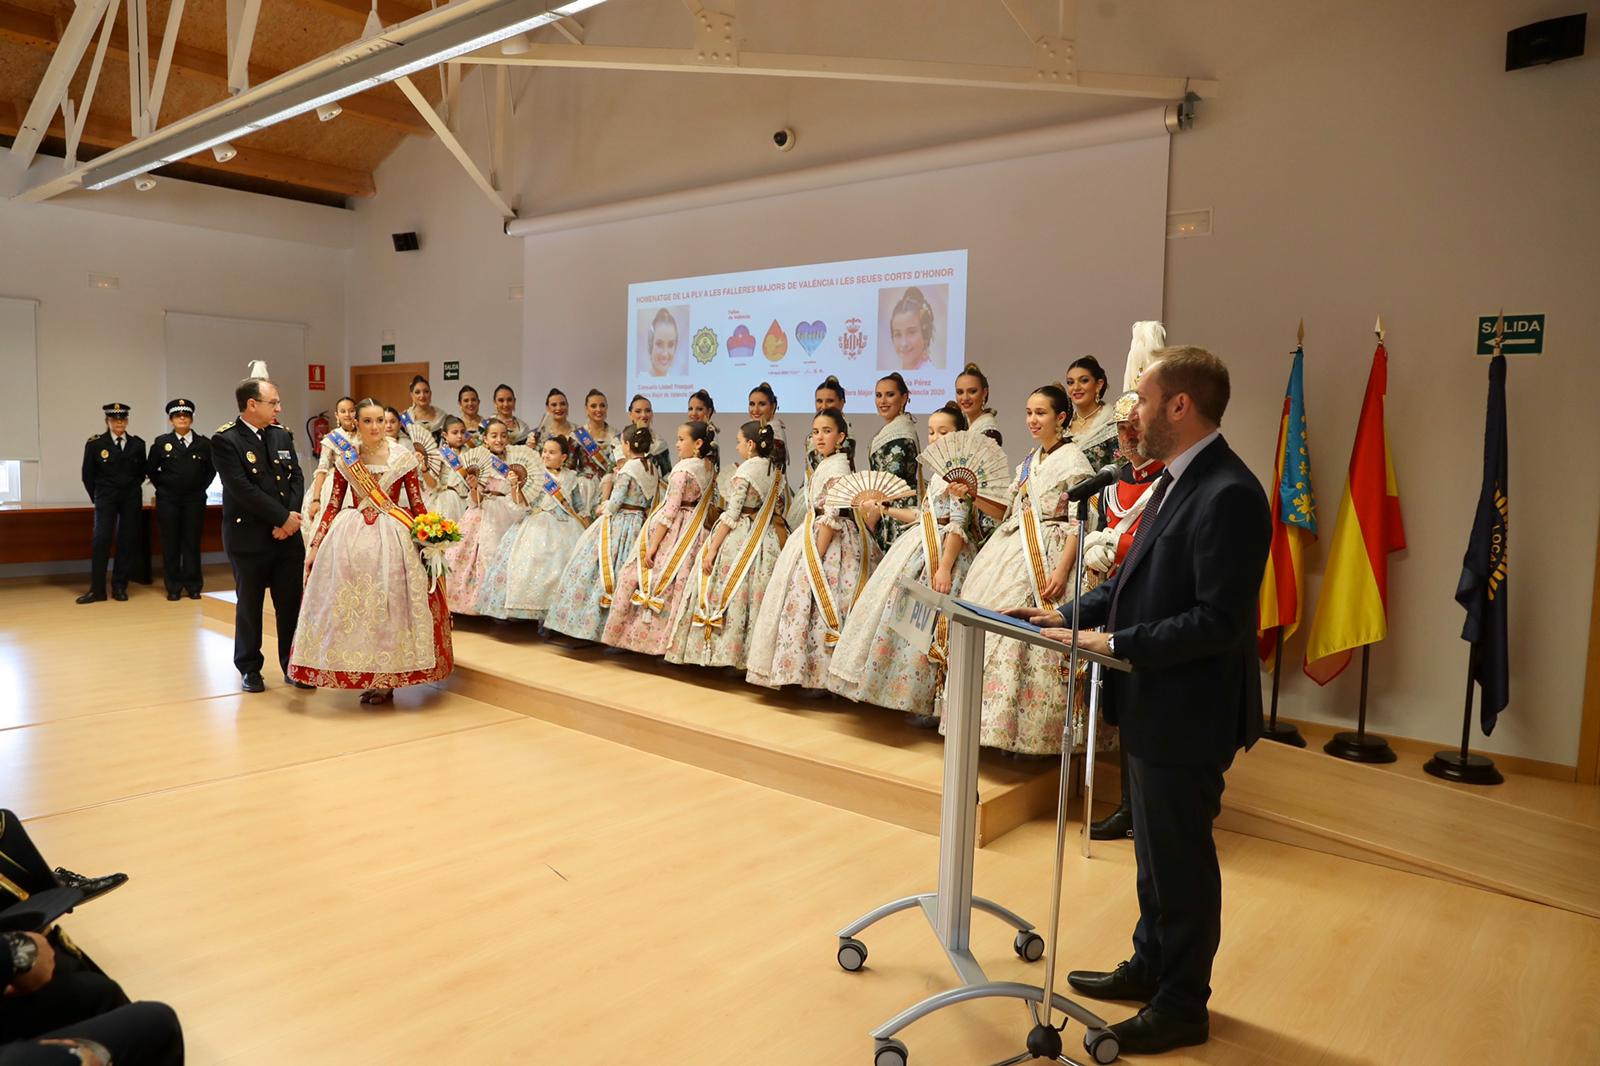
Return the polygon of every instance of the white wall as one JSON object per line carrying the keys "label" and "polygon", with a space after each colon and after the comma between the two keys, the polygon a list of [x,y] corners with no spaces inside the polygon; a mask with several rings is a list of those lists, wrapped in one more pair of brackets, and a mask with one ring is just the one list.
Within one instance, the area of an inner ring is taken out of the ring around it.
{"label": "white wall", "polygon": [[[312,399],[322,408],[322,394],[307,394],[305,362],[323,362],[342,371],[344,338],[344,251],[319,244],[285,240],[52,204],[0,203],[0,295],[37,298],[41,461],[24,465],[24,499],[41,502],[85,503],[80,471],[84,439],[105,429],[101,405],[120,401],[132,407],[131,431],[148,441],[167,429],[164,388],[165,344],[163,312],[169,310],[304,323],[307,327],[307,359],[298,365],[268,365],[284,396],[283,421],[303,444],[303,427]],[[340,226],[340,212],[231,192],[236,215],[277,218],[290,233],[307,212],[327,212],[328,226]],[[198,410],[196,428],[205,433],[235,416],[234,410]],[[251,352],[216,352],[215,359],[237,366],[241,378]],[[118,289],[92,289],[89,273],[117,276]],[[180,381],[165,385],[181,396]]]}
{"label": "white wall", "polygon": [[[1373,728],[1446,742],[1458,732],[1466,653],[1453,593],[1478,485],[1486,364],[1470,355],[1475,316],[1501,308],[1550,314],[1549,352],[1511,372],[1513,705],[1486,749],[1571,764],[1575,757],[1600,490],[1587,458],[1587,416],[1600,371],[1587,346],[1600,331],[1591,249],[1600,230],[1594,191],[1600,164],[1600,68],[1593,17],[1588,58],[1533,71],[1502,72],[1505,30],[1587,5],[1534,0],[1342,4],[1148,0],[1080,6],[1079,61],[1094,69],[1221,78],[1222,95],[1201,105],[1199,128],[1172,141],[1170,208],[1215,207],[1215,236],[1167,244],[1165,316],[1172,341],[1209,344],[1235,369],[1228,437],[1266,479],[1296,321],[1306,318],[1312,448],[1326,541],[1337,505],[1372,347],[1371,322],[1380,311],[1390,332],[1392,437],[1412,548],[1392,561],[1392,637],[1373,654]],[[524,216],[1139,106],[1035,94],[725,76],[540,70],[527,81],[520,71],[516,194]],[[518,274],[516,241],[501,237],[498,220],[436,142],[411,142],[379,172],[379,196],[359,212],[366,231],[351,259],[351,357],[376,351],[378,330],[397,328],[402,360],[432,349],[470,352],[464,376],[485,381],[510,371],[522,341],[515,310],[499,297]],[[1027,49],[997,4],[816,2],[741,4],[746,48],[1018,62]],[[585,16],[591,43],[688,45],[683,7],[670,0],[615,0]],[[1319,720],[1353,721],[1357,670],[1320,691],[1296,671],[1284,679],[1285,713]],[[1067,354],[1007,348],[1004,334],[970,341],[993,348],[986,369],[1007,388],[1064,370]],[[587,255],[654,255],[572,234],[563,250],[581,274]],[[421,230],[424,262],[405,265],[388,248],[389,231]],[[525,366],[524,413],[536,404],[557,366]],[[767,133],[787,124],[800,131],[799,148],[782,157],[767,147]],[[1125,309],[1085,326],[1095,336],[1126,336]],[[482,155],[481,117],[467,109],[464,137]],[[1126,342],[1097,351],[1118,372]],[[539,281],[559,287],[565,268],[558,258]],[[1313,555],[1312,602],[1326,546]]]}

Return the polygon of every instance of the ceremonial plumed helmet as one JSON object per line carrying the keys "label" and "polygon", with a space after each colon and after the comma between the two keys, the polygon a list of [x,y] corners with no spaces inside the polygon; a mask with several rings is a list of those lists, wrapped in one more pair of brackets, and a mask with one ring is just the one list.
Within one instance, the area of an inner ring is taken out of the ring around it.
{"label": "ceremonial plumed helmet", "polygon": [[1112,423],[1120,423],[1129,421],[1139,399],[1137,391],[1129,390],[1120,395],[1115,402],[1112,409]]}

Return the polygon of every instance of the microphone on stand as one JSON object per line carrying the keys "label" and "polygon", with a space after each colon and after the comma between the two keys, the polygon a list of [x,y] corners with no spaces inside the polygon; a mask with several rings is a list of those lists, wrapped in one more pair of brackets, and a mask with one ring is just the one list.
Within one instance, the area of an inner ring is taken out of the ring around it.
{"label": "microphone on stand", "polygon": [[1109,463],[1092,476],[1069,489],[1067,495],[1070,501],[1077,502],[1092,496],[1118,481],[1125,464],[1117,463]]}

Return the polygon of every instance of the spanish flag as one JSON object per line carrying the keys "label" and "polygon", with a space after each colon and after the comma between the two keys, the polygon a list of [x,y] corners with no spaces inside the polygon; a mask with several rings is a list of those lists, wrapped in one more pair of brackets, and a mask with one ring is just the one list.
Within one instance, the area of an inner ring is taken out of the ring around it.
{"label": "spanish flag", "polygon": [[1349,664],[1353,649],[1383,640],[1387,636],[1388,554],[1406,547],[1400,501],[1385,425],[1385,405],[1387,386],[1387,354],[1381,338],[1374,356],[1350,462],[1347,482],[1339,507],[1322,588],[1307,643],[1304,671],[1319,684],[1327,684]]}
{"label": "spanish flag", "polygon": [[1296,347],[1283,405],[1274,470],[1274,490],[1271,497],[1272,542],[1259,595],[1258,628],[1259,653],[1264,663],[1274,661],[1279,628],[1285,641],[1297,630],[1301,616],[1305,544],[1317,540],[1315,502],[1310,473],[1308,430],[1303,387],[1303,346]]}

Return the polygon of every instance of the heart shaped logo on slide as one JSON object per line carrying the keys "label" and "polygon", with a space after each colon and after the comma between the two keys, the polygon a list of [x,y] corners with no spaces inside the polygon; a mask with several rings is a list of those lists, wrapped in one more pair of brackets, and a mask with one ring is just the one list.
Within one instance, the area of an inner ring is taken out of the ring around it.
{"label": "heart shaped logo on slide", "polygon": [[796,339],[809,355],[814,355],[815,351],[821,346],[827,335],[827,326],[822,320],[808,322],[799,322],[794,329],[794,334]]}
{"label": "heart shaped logo on slide", "polygon": [[747,358],[753,355],[756,345],[755,339],[747,326],[740,324],[732,333],[726,343],[730,358],[737,359]]}
{"label": "heart shaped logo on slide", "polygon": [[762,352],[768,360],[775,363],[781,361],[788,352],[788,338],[775,318],[771,324],[762,342]]}

